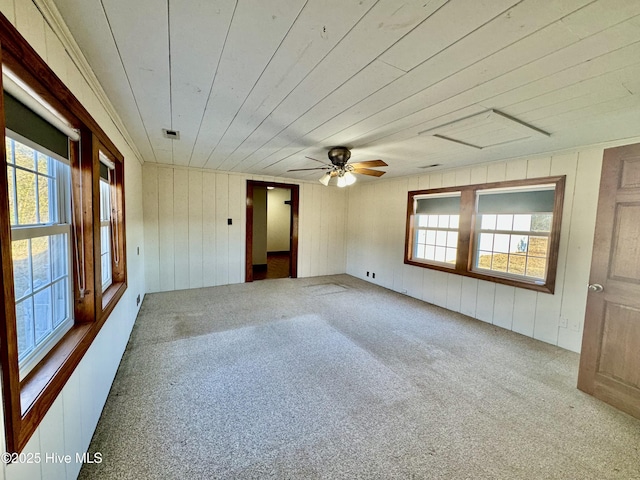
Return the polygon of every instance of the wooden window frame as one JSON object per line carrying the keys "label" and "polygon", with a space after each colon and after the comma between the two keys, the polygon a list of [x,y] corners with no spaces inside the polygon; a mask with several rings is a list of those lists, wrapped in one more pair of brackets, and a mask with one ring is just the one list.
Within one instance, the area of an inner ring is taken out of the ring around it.
{"label": "wooden window frame", "polygon": [[[408,192],[406,224],[404,262],[406,264],[484,280],[507,285],[553,294],[555,290],[555,283],[557,271],[557,266],[566,176],[552,176],[548,177],[441,188]],[[549,254],[546,267],[547,274],[544,283],[531,279],[490,273],[486,270],[478,270],[473,268],[476,231],[476,202],[478,191],[499,188],[513,188],[555,184],[554,207],[551,232],[549,236]],[[445,264],[412,258],[412,253],[414,249],[414,207],[416,197],[432,194],[442,194],[445,193],[460,193],[460,207],[457,252],[455,264],[449,266]]]}
{"label": "wooden window frame", "polygon": [[[8,215],[0,215],[0,264],[2,268],[2,288],[0,292],[0,354],[6,442],[7,452],[21,452],[83,357],[127,287],[124,194],[124,160],[122,155],[89,113],[8,20],[0,13],[0,63],[8,68],[80,133],[80,142],[70,142],[71,188],[73,197],[72,216],[77,225],[82,223],[86,228],[72,230],[72,245],[84,248],[84,292],[80,292],[78,269],[79,263],[73,255],[74,325],[21,382],[19,375],[10,224]],[[99,165],[98,152],[100,148],[109,153],[118,170],[119,183],[114,186],[112,199],[118,202],[118,215],[121,256],[121,264],[117,273],[117,281],[102,294],[99,266],[100,247],[99,242]],[[3,137],[0,147],[0,207],[8,212],[7,172],[5,142]],[[3,96],[0,94],[0,130],[4,138],[5,127]],[[2,90],[2,81],[0,76],[0,93]]]}

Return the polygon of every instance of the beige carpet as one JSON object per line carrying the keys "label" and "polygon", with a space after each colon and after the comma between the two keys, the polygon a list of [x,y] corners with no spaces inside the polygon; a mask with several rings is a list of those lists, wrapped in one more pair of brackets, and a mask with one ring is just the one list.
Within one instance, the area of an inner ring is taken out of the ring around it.
{"label": "beige carpet", "polygon": [[640,422],[575,389],[579,355],[464,317],[346,275],[305,279],[285,279],[203,289],[147,295],[90,447],[92,452],[102,452],[103,463],[84,466],[79,477],[85,479],[260,479],[368,478],[375,479],[640,479]]}

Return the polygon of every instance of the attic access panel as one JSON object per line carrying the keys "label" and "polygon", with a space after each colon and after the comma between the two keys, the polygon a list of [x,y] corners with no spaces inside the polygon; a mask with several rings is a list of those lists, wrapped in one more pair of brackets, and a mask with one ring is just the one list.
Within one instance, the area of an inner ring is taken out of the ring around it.
{"label": "attic access panel", "polygon": [[420,132],[419,135],[429,135],[446,141],[455,143],[479,150],[500,145],[528,139],[532,137],[549,137],[550,134],[526,123],[495,110],[492,109]]}

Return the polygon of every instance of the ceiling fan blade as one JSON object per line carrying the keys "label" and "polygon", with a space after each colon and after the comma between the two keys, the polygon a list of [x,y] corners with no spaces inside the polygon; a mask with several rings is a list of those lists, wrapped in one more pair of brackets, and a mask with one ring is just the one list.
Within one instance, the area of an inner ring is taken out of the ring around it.
{"label": "ceiling fan blade", "polygon": [[287,172],[305,171],[316,170],[328,170],[332,167],[326,166],[324,167],[317,167],[311,168],[295,169],[287,170]]}
{"label": "ceiling fan blade", "polygon": [[321,163],[325,165],[328,165],[328,163],[323,161],[321,161],[311,157],[305,156],[305,158]]}
{"label": "ceiling fan blade", "polygon": [[380,160],[370,160],[368,161],[359,162],[351,163],[350,165],[357,169],[357,168],[376,167],[380,167],[389,166],[384,161]]}
{"label": "ceiling fan blade", "polygon": [[354,168],[353,173],[366,175],[379,177],[385,174],[385,172],[384,171],[380,171],[364,168]]}

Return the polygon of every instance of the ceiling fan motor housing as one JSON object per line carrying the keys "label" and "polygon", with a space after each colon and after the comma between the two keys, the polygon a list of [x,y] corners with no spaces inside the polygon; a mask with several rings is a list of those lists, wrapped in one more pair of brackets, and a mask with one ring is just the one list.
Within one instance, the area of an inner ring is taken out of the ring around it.
{"label": "ceiling fan motor housing", "polygon": [[334,165],[338,167],[344,167],[350,158],[351,154],[349,149],[345,147],[335,147],[330,149],[328,153],[328,157],[332,163]]}

